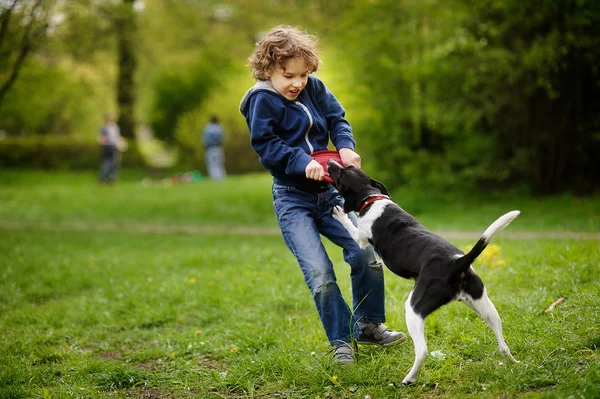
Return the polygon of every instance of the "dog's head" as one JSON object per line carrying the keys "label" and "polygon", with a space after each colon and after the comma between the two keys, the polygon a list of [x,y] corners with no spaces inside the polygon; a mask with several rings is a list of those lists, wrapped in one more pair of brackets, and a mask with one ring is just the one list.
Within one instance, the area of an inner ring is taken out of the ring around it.
{"label": "dog's head", "polygon": [[328,168],[328,172],[332,179],[336,188],[345,201],[344,206],[344,212],[357,211],[365,199],[374,195],[381,194],[390,197],[387,188],[381,183],[370,178],[364,171],[353,166],[345,167],[331,159],[327,162]]}

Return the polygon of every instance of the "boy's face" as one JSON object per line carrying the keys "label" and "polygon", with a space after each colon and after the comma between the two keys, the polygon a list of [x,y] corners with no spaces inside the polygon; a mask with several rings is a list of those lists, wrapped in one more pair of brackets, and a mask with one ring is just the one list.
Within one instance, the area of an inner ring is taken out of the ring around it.
{"label": "boy's face", "polygon": [[284,69],[276,68],[269,75],[273,88],[280,94],[290,101],[294,101],[306,85],[309,76],[307,64],[303,58],[294,58],[287,60],[284,64]]}

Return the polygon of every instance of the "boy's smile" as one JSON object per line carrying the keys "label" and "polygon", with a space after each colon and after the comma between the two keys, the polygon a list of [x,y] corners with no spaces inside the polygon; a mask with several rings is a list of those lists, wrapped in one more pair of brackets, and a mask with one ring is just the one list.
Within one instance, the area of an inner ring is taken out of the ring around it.
{"label": "boy's smile", "polygon": [[283,69],[276,68],[270,75],[271,84],[276,91],[290,101],[294,101],[305,87],[308,80],[308,71],[309,69],[304,59],[299,57],[286,60]]}

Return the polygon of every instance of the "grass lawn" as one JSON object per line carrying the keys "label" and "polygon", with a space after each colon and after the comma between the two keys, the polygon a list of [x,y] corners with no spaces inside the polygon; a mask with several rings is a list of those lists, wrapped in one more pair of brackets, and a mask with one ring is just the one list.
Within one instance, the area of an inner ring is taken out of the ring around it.
{"label": "grass lawn", "polygon": [[[153,229],[145,231],[126,228],[134,225],[173,226],[249,226],[276,227],[271,208],[268,177],[263,174],[232,178],[221,184],[206,182],[191,185],[142,187],[140,172],[126,172],[116,188],[97,187],[93,173],[0,172],[0,398],[302,398],[507,397],[600,398],[600,287],[598,283],[599,241],[592,239],[510,239],[508,231],[559,231],[598,232],[598,198],[555,197],[543,199],[523,198],[514,193],[450,198],[433,194],[394,192],[394,198],[431,228],[443,231],[481,231],[506,210],[519,209],[524,213],[499,236],[475,266],[503,320],[505,338],[519,364],[512,364],[501,358],[492,331],[468,309],[457,302],[443,308],[426,319],[428,350],[444,352],[440,357],[428,356],[416,384],[403,388],[400,382],[414,361],[412,341],[386,349],[362,347],[358,364],[346,367],[331,366],[331,353],[311,298],[295,261],[279,237],[272,234],[241,235],[223,229],[198,233]],[[386,301],[389,326],[406,331],[403,305],[412,284],[386,271]],[[343,293],[350,299],[348,268],[337,248],[327,242]],[[567,299],[549,314],[540,313],[561,296]],[[451,240],[462,249],[474,244],[473,240]],[[113,229],[97,228],[110,223]]]}
{"label": "grass lawn", "polygon": [[[150,187],[142,186],[143,172],[126,170],[115,189],[97,185],[95,172],[1,171],[0,176],[0,221],[9,221],[55,223],[84,223],[91,224],[116,223],[125,226],[129,224],[147,224],[230,226],[257,226],[278,228],[272,210],[270,187],[272,178],[266,173],[231,178],[221,184],[206,180],[196,184],[165,186],[159,179]],[[531,231],[556,232],[571,231],[600,233],[600,195],[584,198],[567,195],[542,198],[535,198],[512,192],[456,193],[412,192],[401,189],[392,190],[392,198],[428,228],[438,231],[472,231],[479,234],[498,217],[515,208],[523,212],[506,232]]]}

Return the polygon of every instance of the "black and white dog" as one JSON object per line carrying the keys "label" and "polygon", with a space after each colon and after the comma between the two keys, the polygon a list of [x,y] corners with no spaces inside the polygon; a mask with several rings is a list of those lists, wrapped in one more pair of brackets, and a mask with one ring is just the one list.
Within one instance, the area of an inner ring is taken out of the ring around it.
{"label": "black and white dog", "polygon": [[[332,160],[328,160],[328,171],[338,191],[345,200],[344,209],[335,206],[333,215],[347,230],[360,247],[364,248],[371,244],[389,270],[402,277],[416,280],[405,304],[406,327],[414,343],[415,359],[413,366],[402,382],[405,386],[415,381],[422,363],[428,352],[424,332],[425,318],[440,307],[454,300],[461,301],[473,310],[488,324],[495,334],[501,354],[516,362],[503,338],[500,317],[494,305],[489,299],[482,281],[470,265],[478,257],[497,232],[504,228],[519,215],[520,211],[512,211],[499,218],[487,229],[471,251],[467,255],[444,239],[430,232],[413,217],[392,201],[384,185],[372,179],[363,171],[352,166],[346,168]],[[358,227],[354,226],[346,214],[352,211],[359,212]]]}

